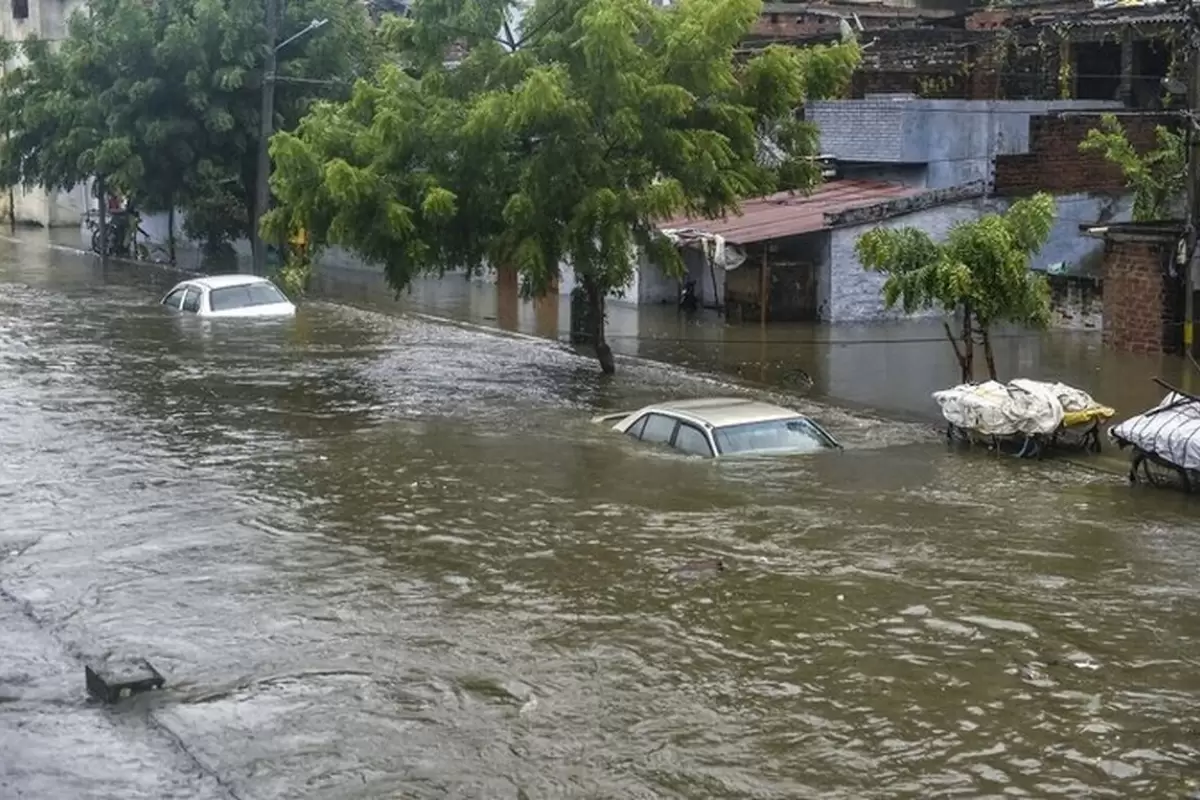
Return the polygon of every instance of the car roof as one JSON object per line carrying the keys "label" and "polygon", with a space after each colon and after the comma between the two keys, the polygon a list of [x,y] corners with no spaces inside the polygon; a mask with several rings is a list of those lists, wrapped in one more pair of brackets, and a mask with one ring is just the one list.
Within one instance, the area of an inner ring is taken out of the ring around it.
{"label": "car roof", "polygon": [[268,279],[259,276],[248,274],[220,274],[192,278],[182,282],[178,285],[188,284],[211,290],[237,286],[270,283]]}
{"label": "car roof", "polygon": [[713,427],[718,427],[783,419],[791,419],[801,416],[798,412],[786,408],[755,400],[732,397],[720,397],[666,402],[648,406],[640,410],[637,414],[656,411],[660,411],[688,417]]}

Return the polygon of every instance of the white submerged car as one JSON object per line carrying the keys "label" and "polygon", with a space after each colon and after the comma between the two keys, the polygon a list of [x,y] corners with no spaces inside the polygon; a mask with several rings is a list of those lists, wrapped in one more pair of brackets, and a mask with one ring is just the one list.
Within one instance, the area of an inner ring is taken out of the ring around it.
{"label": "white submerged car", "polygon": [[243,274],[227,274],[193,278],[179,283],[162,299],[161,304],[171,310],[194,314],[205,318],[248,317],[258,318],[291,316],[295,314],[295,307],[278,287],[266,278]]}
{"label": "white submerged car", "polygon": [[599,423],[616,422],[613,429],[644,442],[666,445],[685,454],[706,457],[801,454],[841,448],[840,444],[816,422],[794,411],[767,403],[741,398],[709,398],[664,403],[648,406],[632,413],[607,414],[593,419]]}

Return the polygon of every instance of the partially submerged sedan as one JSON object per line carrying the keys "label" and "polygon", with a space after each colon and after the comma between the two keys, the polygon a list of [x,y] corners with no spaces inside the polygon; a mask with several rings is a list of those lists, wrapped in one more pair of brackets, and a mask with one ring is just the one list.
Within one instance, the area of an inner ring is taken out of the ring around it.
{"label": "partially submerged sedan", "polygon": [[258,276],[242,274],[227,274],[193,278],[177,284],[160,302],[163,306],[176,311],[195,314],[202,317],[252,317],[256,318],[293,316],[296,308],[270,280]]}
{"label": "partially submerged sedan", "polygon": [[610,414],[595,418],[596,422],[606,423],[616,421],[613,429],[644,442],[663,444],[689,455],[708,457],[802,454],[841,448],[840,444],[816,422],[794,411],[767,403],[741,398],[710,398],[663,403],[646,407],[632,413]]}

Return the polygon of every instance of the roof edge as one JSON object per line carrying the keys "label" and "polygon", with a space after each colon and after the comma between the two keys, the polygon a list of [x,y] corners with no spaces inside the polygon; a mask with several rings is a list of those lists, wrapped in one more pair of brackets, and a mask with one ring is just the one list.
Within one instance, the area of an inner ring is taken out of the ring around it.
{"label": "roof edge", "polygon": [[825,215],[826,227],[831,228],[856,226],[873,223],[939,206],[983,197],[985,193],[984,180],[977,180],[965,184],[939,189],[935,189],[907,197],[893,198],[869,205],[856,207]]}
{"label": "roof edge", "polygon": [[1093,224],[1083,224],[1079,226],[1080,232],[1091,237],[1115,241],[1170,242],[1178,240],[1185,233],[1185,223],[1181,220],[1156,220],[1152,221],[1114,223],[1105,225]]}

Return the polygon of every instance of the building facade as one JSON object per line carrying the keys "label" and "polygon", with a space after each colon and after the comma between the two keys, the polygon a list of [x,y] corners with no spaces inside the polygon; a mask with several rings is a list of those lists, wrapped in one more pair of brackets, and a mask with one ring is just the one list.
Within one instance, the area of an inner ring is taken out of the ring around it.
{"label": "building facade", "polygon": [[[0,0],[0,38],[16,43],[32,37],[53,43],[61,41],[67,34],[67,23],[72,14],[86,7],[86,0]],[[13,188],[11,195],[6,192],[0,193],[0,217],[7,218],[11,196],[13,207],[13,215],[18,223],[45,226],[77,226],[88,207],[86,191],[83,186],[65,192],[45,190],[39,187],[27,188],[18,186]],[[0,66],[5,73],[22,65],[19,51],[14,59]]]}

